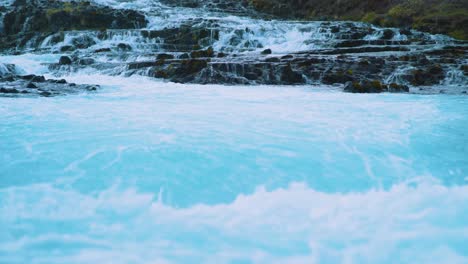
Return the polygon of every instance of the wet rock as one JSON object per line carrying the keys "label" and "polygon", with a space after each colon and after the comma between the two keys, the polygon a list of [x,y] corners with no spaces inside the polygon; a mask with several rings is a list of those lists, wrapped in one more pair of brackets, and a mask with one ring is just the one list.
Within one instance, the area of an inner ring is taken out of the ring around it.
{"label": "wet rock", "polygon": [[20,79],[31,81],[29,82],[41,83],[46,81],[46,78],[44,76],[34,75],[22,75],[24,76],[19,76],[19,78],[22,78]]}
{"label": "wet rock", "polygon": [[61,56],[58,63],[60,65],[68,65],[72,64],[72,61],[70,57],[66,56]]}
{"label": "wet rock", "polygon": [[97,85],[88,85],[87,87],[86,85],[86,90],[91,91],[95,91],[100,87]]}
{"label": "wet rock", "polygon": [[212,47],[209,47],[209,48],[205,50],[193,51],[190,54],[191,58],[209,58],[214,57],[214,51]]}
{"label": "wet rock", "polygon": [[330,84],[341,83],[343,84],[348,82],[353,81],[353,77],[351,76],[347,73],[343,71],[339,71],[335,72],[326,72],[323,77],[321,81],[325,84]]}
{"label": "wet rock", "polygon": [[461,65],[460,68],[462,70],[464,74],[464,75],[468,76],[468,65],[464,64],[466,65]]}
{"label": "wet rock", "polygon": [[343,90],[344,92],[355,93],[359,93],[361,91],[361,87],[359,83],[360,82],[354,81],[349,81],[345,83]]}
{"label": "wet rock", "polygon": [[363,80],[360,82],[355,81],[351,82],[351,81],[345,83],[344,90],[345,92],[356,93],[380,93],[384,91],[385,91],[385,87],[380,81],[376,80],[368,81],[370,80]]}
{"label": "wet rock", "polygon": [[16,94],[20,93],[19,90],[12,88],[2,88],[4,87],[0,88],[0,93],[9,94]]}
{"label": "wet rock", "polygon": [[267,55],[272,54],[272,50],[270,49],[266,49],[261,52],[262,55]]}
{"label": "wet rock", "polygon": [[190,57],[190,55],[186,53],[181,54],[178,58],[181,59],[189,59]]}
{"label": "wet rock", "polygon": [[73,46],[69,45],[65,45],[60,47],[60,52],[63,52],[74,51],[75,49]]}
{"label": "wet rock", "polygon": [[92,46],[97,44],[97,42],[91,37],[87,35],[84,35],[80,36],[73,38],[71,42],[73,45],[74,49],[86,49]]}
{"label": "wet rock", "polygon": [[167,60],[174,59],[175,57],[175,56],[171,54],[161,53],[163,54],[158,54],[157,57],[158,60]]}
{"label": "wet rock", "polygon": [[215,41],[219,39],[219,31],[213,23],[212,21],[192,21],[192,22],[180,25],[179,27],[167,28],[159,30],[145,30],[141,31],[142,37],[153,39],[164,39],[164,46],[165,50],[170,51],[188,52],[212,45]]}
{"label": "wet rock", "polygon": [[26,88],[37,89],[38,87],[32,82],[31,82],[27,84]]}
{"label": "wet rock", "polygon": [[49,97],[53,94],[50,92],[46,91],[42,91],[38,94],[44,97]]}
{"label": "wet rock", "polygon": [[168,75],[166,71],[161,70],[157,70],[154,74],[153,77],[157,78],[161,78],[166,79],[168,78]]}
{"label": "wet rock", "polygon": [[244,74],[244,77],[248,79],[249,80],[256,80],[260,77],[259,76],[257,73],[253,72],[248,72]]}
{"label": "wet rock", "polygon": [[128,44],[124,43],[120,43],[117,45],[117,49],[120,51],[131,51],[132,49],[132,47]]}
{"label": "wet rock", "polygon": [[1,77],[0,82],[12,82],[16,80],[17,79],[13,76],[7,76],[2,78]]}
{"label": "wet rock", "polygon": [[179,68],[177,69],[177,73],[184,75],[193,74],[199,72],[203,69],[207,67],[208,63],[207,60],[193,59],[189,60],[187,60],[182,62]]}
{"label": "wet rock", "polygon": [[383,31],[382,38],[382,39],[387,40],[389,40],[393,38],[395,34],[396,33],[392,30],[390,29],[386,29]]}
{"label": "wet rock", "polygon": [[445,77],[444,72],[441,66],[439,65],[434,65],[430,67],[425,69],[418,69],[411,71],[410,76],[409,74],[406,78],[413,86],[431,85],[439,84],[444,78]]}
{"label": "wet rock", "polygon": [[111,49],[109,48],[102,48],[94,50],[94,53],[100,53],[107,52],[111,52]]}
{"label": "wet rock", "polygon": [[272,63],[277,63],[281,61],[279,58],[275,57],[269,57],[271,58],[267,58],[266,57],[265,62]]}
{"label": "wet rock", "polygon": [[290,64],[288,64],[283,70],[281,74],[281,81],[286,84],[303,84],[304,82],[304,80],[303,75],[293,70],[292,69]]}
{"label": "wet rock", "polygon": [[394,83],[390,83],[392,84],[388,85],[388,91],[391,92],[395,93],[405,92],[409,92],[409,87],[407,85],[403,85]]}

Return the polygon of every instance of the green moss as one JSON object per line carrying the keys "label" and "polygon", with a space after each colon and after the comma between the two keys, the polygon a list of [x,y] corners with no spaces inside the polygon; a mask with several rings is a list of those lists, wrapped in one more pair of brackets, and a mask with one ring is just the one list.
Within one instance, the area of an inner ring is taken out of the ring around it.
{"label": "green moss", "polygon": [[364,22],[370,23],[374,23],[377,19],[378,17],[376,13],[374,12],[370,12],[366,14],[360,19]]}

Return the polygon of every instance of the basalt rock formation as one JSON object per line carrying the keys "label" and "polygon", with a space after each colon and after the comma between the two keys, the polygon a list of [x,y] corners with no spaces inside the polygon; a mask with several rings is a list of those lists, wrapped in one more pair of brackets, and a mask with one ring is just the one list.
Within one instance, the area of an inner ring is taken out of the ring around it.
{"label": "basalt rock formation", "polygon": [[[345,92],[362,93],[395,92],[462,93],[468,91],[467,42],[440,35],[434,35],[413,30],[394,28],[384,28],[361,22],[320,22],[278,21],[258,18],[249,1],[200,1],[194,0],[180,1],[164,0],[149,8],[145,12],[123,9],[117,9],[86,3],[27,0],[18,0],[4,11],[4,30],[0,52],[11,54],[20,54],[25,52],[56,55],[56,62],[44,62],[50,73],[59,77],[78,72],[96,72],[113,75],[142,75],[167,81],[185,83],[244,85],[270,84],[275,85],[295,85],[316,84],[342,87]],[[384,0],[376,9],[385,10]],[[146,18],[151,18],[153,22],[149,24]],[[204,15],[195,16],[198,11]],[[39,5],[30,6],[33,2]]]}
{"label": "basalt rock formation", "polygon": [[69,94],[84,92],[96,91],[100,87],[97,85],[81,85],[73,83],[69,83],[63,79],[47,79],[41,75],[36,75],[32,74],[26,75],[18,73],[15,64],[0,64],[0,96],[19,97],[48,97]]}
{"label": "basalt rock formation", "polygon": [[[117,10],[109,7],[96,5],[89,2],[72,2],[52,1],[30,0],[16,0],[10,8],[5,10],[3,17],[3,24],[0,36],[0,48],[24,47],[28,41],[34,38],[38,41],[42,41],[48,36],[57,32],[72,30],[94,30],[117,29],[131,29],[144,27],[148,24],[144,15],[134,10]],[[62,40],[58,37],[53,41],[58,41]]]}

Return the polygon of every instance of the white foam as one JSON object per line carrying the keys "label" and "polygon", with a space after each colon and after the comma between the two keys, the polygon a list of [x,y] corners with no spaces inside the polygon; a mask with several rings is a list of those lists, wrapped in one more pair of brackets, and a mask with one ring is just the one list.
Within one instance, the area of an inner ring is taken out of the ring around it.
{"label": "white foam", "polygon": [[[177,260],[177,256],[189,257],[195,260],[200,259],[207,263],[224,262],[243,259],[258,263],[328,263],[332,262],[351,263],[391,263],[397,260],[401,263],[409,263],[413,261],[463,263],[468,260],[466,251],[459,245],[468,239],[467,218],[468,186],[444,187],[435,180],[423,180],[395,185],[389,190],[371,190],[366,192],[341,194],[319,192],[297,183],[287,188],[268,191],[261,187],[252,194],[238,196],[232,203],[212,205],[201,204],[185,208],[174,208],[156,200],[152,194],[140,193],[133,189],[124,189],[116,186],[96,194],[85,194],[48,185],[34,185],[20,188],[16,187],[1,190],[1,221],[6,224],[25,220],[58,221],[82,221],[87,228],[85,233],[46,234],[24,237],[17,241],[3,241],[1,248],[20,252],[34,245],[55,241],[62,243],[69,241],[77,241],[95,248],[85,247],[71,255],[60,255],[41,259],[47,262],[62,261],[74,263],[99,261],[105,263],[126,263],[131,260],[141,263],[147,263],[157,257],[162,261]],[[292,254],[285,256],[275,249],[290,249]],[[177,242],[171,239],[173,235],[187,240]],[[200,253],[208,245],[211,252]],[[137,241],[128,240],[131,233]],[[295,251],[293,245],[305,249]],[[204,240],[204,244],[197,243],[198,238]],[[146,248],[151,248],[150,252],[142,253]],[[194,243],[186,242],[195,239]],[[119,240],[122,236],[128,238]],[[104,246],[101,250],[98,245]]]}

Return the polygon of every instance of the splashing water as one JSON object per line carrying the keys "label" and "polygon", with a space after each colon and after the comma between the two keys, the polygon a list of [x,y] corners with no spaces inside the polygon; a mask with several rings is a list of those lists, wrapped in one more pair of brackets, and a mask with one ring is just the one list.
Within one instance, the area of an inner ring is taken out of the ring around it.
{"label": "splashing water", "polygon": [[[348,94],[324,86],[254,86],[182,85],[140,77],[107,76],[104,70],[81,68],[64,75],[68,82],[103,85],[100,92],[48,98],[0,98],[0,263],[468,263],[468,139],[468,98],[462,95]],[[203,17],[203,22],[216,23],[220,37],[211,43],[215,50],[242,53],[257,52],[269,47],[275,54],[329,48],[336,44],[331,28],[338,25],[345,34],[348,27],[371,28],[363,23],[341,23],[266,21],[201,9],[167,7],[158,1],[95,0],[101,4],[144,11],[150,23],[145,30],[156,30],[174,26]],[[100,62],[141,61],[165,49],[163,41],[143,37],[140,30],[108,30],[104,33],[85,31],[66,32],[57,44],[52,36],[41,41],[34,53],[0,57],[0,72],[11,71],[6,64],[15,64],[17,74],[40,74],[51,77],[48,64],[57,62],[62,54],[60,49],[79,38],[90,37],[90,45],[78,51]],[[123,41],[132,47],[130,54],[93,54],[96,49],[115,46]],[[442,85],[464,84],[466,80],[459,68],[454,68]],[[387,82],[405,83],[403,76],[413,68],[403,66],[389,75]],[[413,32],[427,38],[429,45],[453,41],[446,37]],[[372,32],[362,39],[371,42],[382,37],[384,29],[372,28]],[[394,38],[388,41],[405,41],[406,37],[394,29]]]}
{"label": "splashing water", "polygon": [[467,162],[468,145],[465,139],[467,119],[466,96],[378,95],[354,95],[311,87],[242,87],[183,85],[158,82],[140,77],[125,78],[100,76],[75,75],[68,77],[68,81],[89,83],[97,81],[106,86],[100,94],[47,98],[0,98],[0,150],[0,221],[3,228],[0,234],[0,262],[5,263],[207,263],[403,263],[463,263],[467,261],[468,217]]}

